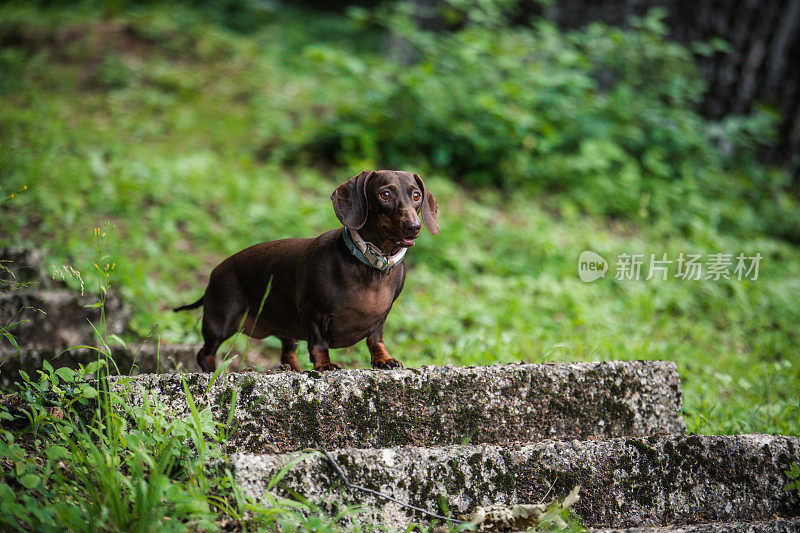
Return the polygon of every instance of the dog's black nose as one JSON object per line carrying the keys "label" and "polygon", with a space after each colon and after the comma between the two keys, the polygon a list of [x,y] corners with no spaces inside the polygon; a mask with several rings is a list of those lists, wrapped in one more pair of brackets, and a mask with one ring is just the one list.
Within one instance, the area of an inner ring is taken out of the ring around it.
{"label": "dog's black nose", "polygon": [[419,219],[413,220],[407,219],[402,222],[401,226],[406,235],[416,235],[420,232],[421,228],[421,224]]}

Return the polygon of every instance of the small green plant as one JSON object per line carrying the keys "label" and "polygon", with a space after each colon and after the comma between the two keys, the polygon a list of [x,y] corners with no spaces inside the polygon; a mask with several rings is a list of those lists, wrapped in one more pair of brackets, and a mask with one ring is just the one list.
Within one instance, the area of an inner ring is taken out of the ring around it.
{"label": "small green plant", "polygon": [[[28,185],[23,185],[15,191],[5,196],[0,196],[0,205],[1,205],[14,199],[20,194],[28,190]],[[2,186],[0,183],[0,191],[2,191]]]}
{"label": "small green plant", "polygon": [[97,398],[99,392],[92,383],[84,379],[87,375],[96,374],[105,365],[105,361],[97,360],[84,367],[81,363],[78,370],[63,367],[55,369],[46,359],[43,363],[43,370],[36,370],[40,377],[34,382],[24,370],[19,371],[23,383],[18,385],[18,397],[24,401],[24,406],[20,410],[28,420],[29,429],[35,437],[41,433],[56,431],[65,417],[73,422],[77,423],[78,417],[76,413],[84,411],[89,405],[90,401]]}
{"label": "small green plant", "polygon": [[[14,315],[4,321],[6,323],[0,323],[0,346],[4,342],[8,342],[13,348],[19,356],[22,356],[22,351],[12,331],[16,328],[29,321],[20,317],[26,310],[37,312],[37,310],[28,306],[24,306],[14,311]],[[16,281],[14,273],[5,263],[5,261],[0,261],[0,297],[12,291],[24,288],[29,284]],[[5,197],[0,197],[0,205],[11,200],[28,189],[27,185],[23,185],[14,192]],[[0,359],[0,366],[2,366],[2,359]],[[0,191],[2,191],[2,185],[0,185]]]}
{"label": "small green plant", "polygon": [[792,492],[796,492],[800,498],[800,465],[795,461],[791,464],[789,469],[785,471],[786,476],[791,480],[783,489],[785,491]]}
{"label": "small green plant", "polygon": [[[7,342],[12,346],[19,356],[22,356],[22,351],[13,332],[14,329],[28,322],[28,320],[20,317],[25,310],[36,310],[26,306],[23,306],[17,310],[13,316],[4,324],[0,324],[0,343]],[[10,271],[0,263],[0,270],[5,269],[10,273]],[[6,291],[0,288],[0,295],[4,294]],[[6,283],[4,280],[0,280],[0,286]],[[2,359],[0,359],[0,367],[2,364]]]}

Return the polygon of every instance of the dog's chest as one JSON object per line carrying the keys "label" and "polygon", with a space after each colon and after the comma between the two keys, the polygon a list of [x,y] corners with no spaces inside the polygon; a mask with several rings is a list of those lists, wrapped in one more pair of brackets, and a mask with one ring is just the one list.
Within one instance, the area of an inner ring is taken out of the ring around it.
{"label": "dog's chest", "polygon": [[392,304],[394,292],[392,288],[386,284],[381,284],[376,286],[364,288],[359,288],[358,290],[348,291],[342,306],[342,311],[347,315],[357,322],[362,320],[371,321],[381,318],[388,312]]}
{"label": "dog's chest", "polygon": [[386,315],[392,306],[394,293],[391,287],[380,286],[354,291],[349,291],[331,315],[329,330],[333,347],[348,346],[354,344],[369,334]]}

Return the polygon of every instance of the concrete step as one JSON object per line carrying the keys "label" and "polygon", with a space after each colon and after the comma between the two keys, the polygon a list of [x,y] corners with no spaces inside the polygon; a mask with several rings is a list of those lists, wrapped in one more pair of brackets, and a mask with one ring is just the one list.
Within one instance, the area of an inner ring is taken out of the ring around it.
{"label": "concrete step", "polygon": [[[82,296],[74,291],[63,289],[48,290],[27,289],[11,291],[0,295],[0,324],[4,325],[21,320],[25,321],[10,330],[20,347],[27,350],[47,350],[58,352],[68,347],[80,345],[94,345],[95,334],[90,322],[98,325],[100,321],[100,310],[91,306],[97,299],[93,297]],[[129,313],[118,298],[110,297],[106,302],[105,310],[108,333],[120,334],[127,323]],[[0,339],[0,358],[19,355],[13,345],[5,339]]]}
{"label": "concrete step", "polygon": [[0,247],[0,288],[12,284],[21,284],[25,285],[34,283],[38,286],[45,285],[52,285],[53,280],[43,272],[42,263],[42,254],[39,250],[10,247]]}
{"label": "concrete step", "polygon": [[711,523],[701,524],[679,525],[660,527],[631,528],[621,529],[591,529],[591,533],[795,533],[800,531],[800,519],[774,519],[764,521],[748,522]]}
{"label": "concrete step", "polygon": [[[196,367],[195,357],[198,347],[190,345],[172,345],[145,343],[140,345],[131,344],[124,348],[116,344],[110,346],[112,358],[122,374],[132,374],[183,371]],[[46,360],[55,368],[63,367],[78,368],[79,364],[86,365],[101,356],[97,350],[88,348],[72,348],[65,350],[23,348],[21,356],[17,354],[6,356],[0,369],[0,386],[8,386],[20,380],[19,370],[23,370],[33,377],[37,376],[36,371],[42,369],[42,362]],[[112,374],[117,371],[112,366]]]}
{"label": "concrete step", "polygon": [[[126,348],[112,342],[110,348],[112,357],[122,375],[135,375],[172,372],[188,372],[197,368],[196,357],[199,346],[184,344],[155,344],[150,342],[138,343],[130,342]],[[0,386],[8,386],[19,380],[18,370],[23,370],[32,376],[36,376],[36,371],[42,369],[42,362],[46,360],[55,368],[63,367],[78,368],[79,364],[86,365],[101,356],[96,349],[80,347],[57,351],[50,349],[22,349],[22,355],[16,354],[0,359]],[[246,360],[238,356],[228,368],[232,371],[238,371],[247,365],[254,365],[258,368],[270,368],[275,366],[275,361],[259,353],[250,353]],[[112,374],[116,374],[116,370],[112,365]]]}
{"label": "concrete step", "polygon": [[[210,377],[206,374],[140,375],[133,384],[133,390],[154,393],[179,416],[189,412],[181,381],[185,378],[196,401],[202,406],[211,405],[218,421],[227,418],[235,392],[236,402],[230,449],[255,453],[273,453],[308,448],[373,447],[475,443],[504,444],[548,439],[597,438],[685,433],[685,426],[679,411],[681,398],[679,378],[674,363],[653,361],[649,362],[607,362],[560,364],[513,364],[478,367],[427,367],[389,371],[351,370],[324,373],[310,372],[249,373],[221,375],[205,397]],[[141,401],[141,394],[134,393],[131,401]],[[123,390],[123,384],[117,381],[117,390]]]}
{"label": "concrete step", "polygon": [[[784,472],[793,461],[800,461],[800,438],[760,435],[734,436],[663,436],[640,438],[620,438],[598,441],[549,441],[517,446],[472,445],[433,447],[397,447],[381,449],[343,449],[330,452],[352,483],[386,493],[397,499],[434,512],[440,512],[440,500],[445,502],[453,516],[469,513],[476,507],[494,504],[537,503],[556,497],[563,498],[575,485],[581,485],[580,499],[572,508],[588,527],[649,527],[717,522],[749,522],[800,517],[800,499],[796,493],[782,490],[788,480]],[[425,522],[425,516],[415,515],[398,505],[368,494],[348,491],[325,456],[315,454],[306,456],[285,475],[280,484],[324,506],[345,501],[373,506],[381,514],[369,518],[393,528],[403,528],[412,522]],[[264,497],[269,481],[294,454],[261,455],[238,453],[231,455],[231,465],[241,489],[258,500]]]}

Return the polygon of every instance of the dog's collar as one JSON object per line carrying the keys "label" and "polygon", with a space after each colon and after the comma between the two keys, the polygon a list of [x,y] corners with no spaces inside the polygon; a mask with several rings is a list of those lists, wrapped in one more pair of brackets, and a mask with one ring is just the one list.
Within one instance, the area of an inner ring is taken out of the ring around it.
{"label": "dog's collar", "polygon": [[365,242],[361,237],[356,230],[343,227],[342,234],[346,246],[355,257],[365,264],[381,271],[385,272],[389,270],[394,266],[402,261],[408,248],[403,248],[396,254],[389,256],[385,254],[373,243]]}

